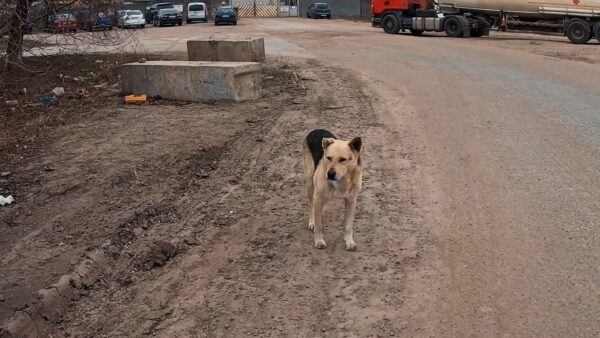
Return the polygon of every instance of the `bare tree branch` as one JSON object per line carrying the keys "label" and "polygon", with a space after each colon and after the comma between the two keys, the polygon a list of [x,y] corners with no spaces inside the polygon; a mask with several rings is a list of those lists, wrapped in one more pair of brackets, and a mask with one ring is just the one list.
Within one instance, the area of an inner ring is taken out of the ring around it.
{"label": "bare tree branch", "polygon": [[[24,69],[22,56],[47,54],[49,50],[54,54],[59,53],[79,53],[89,51],[90,48],[113,49],[135,46],[135,37],[133,31],[113,30],[101,32],[89,32],[83,33],[63,32],[53,25],[55,20],[62,20],[66,17],[73,18],[79,14],[88,13],[90,20],[97,20],[97,16],[102,13],[110,18],[112,22],[116,22],[117,5],[114,1],[102,0],[87,0],[79,1],[73,0],[56,2],[52,0],[35,1],[31,0],[9,0],[0,2],[0,42],[5,42],[5,51],[0,53],[0,62],[3,71],[13,67]],[[80,22],[77,29],[84,28],[87,22]],[[47,34],[42,31],[48,31],[55,34]],[[89,28],[93,29],[94,25],[90,24]]]}

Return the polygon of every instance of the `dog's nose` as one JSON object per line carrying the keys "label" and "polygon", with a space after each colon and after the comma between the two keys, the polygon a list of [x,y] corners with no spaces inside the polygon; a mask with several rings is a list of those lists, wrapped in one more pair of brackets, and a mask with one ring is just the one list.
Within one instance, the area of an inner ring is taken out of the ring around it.
{"label": "dog's nose", "polygon": [[337,173],[333,170],[329,170],[327,173],[327,178],[330,180],[335,180],[336,174]]}

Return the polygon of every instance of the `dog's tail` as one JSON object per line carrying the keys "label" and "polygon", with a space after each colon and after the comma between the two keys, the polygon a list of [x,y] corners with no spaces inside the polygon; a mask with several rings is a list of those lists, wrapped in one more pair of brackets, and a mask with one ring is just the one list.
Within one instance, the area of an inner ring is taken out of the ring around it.
{"label": "dog's tail", "polygon": [[324,154],[322,143],[323,138],[332,138],[337,139],[335,135],[331,132],[327,130],[323,129],[317,129],[310,132],[306,137],[304,143],[305,150],[309,152],[313,160],[314,166],[316,168],[321,160]]}

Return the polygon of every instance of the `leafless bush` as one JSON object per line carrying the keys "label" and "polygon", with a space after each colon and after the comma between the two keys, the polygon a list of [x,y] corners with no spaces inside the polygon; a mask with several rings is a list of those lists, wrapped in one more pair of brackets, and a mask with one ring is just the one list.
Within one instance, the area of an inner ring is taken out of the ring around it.
{"label": "leafless bush", "polygon": [[[23,61],[23,56],[52,54],[75,53],[95,51],[99,52],[121,50],[134,51],[139,47],[133,30],[107,30],[95,31],[95,24],[98,16],[103,16],[116,26],[117,21],[117,11],[120,5],[112,0],[2,0],[0,4],[0,46],[2,50],[0,54],[2,70],[18,67],[27,69]],[[74,30],[73,20],[77,20],[77,26]],[[64,23],[56,25],[60,20]],[[87,33],[81,30],[88,29]]]}

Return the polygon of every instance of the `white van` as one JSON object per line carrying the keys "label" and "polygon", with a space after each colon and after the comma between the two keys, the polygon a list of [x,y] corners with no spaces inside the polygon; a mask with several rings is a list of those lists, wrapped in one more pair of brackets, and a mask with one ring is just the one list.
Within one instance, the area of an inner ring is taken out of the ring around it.
{"label": "white van", "polygon": [[186,21],[188,24],[193,22],[194,21],[201,21],[206,22],[208,21],[207,8],[205,3],[201,2],[193,2],[188,4],[187,11],[187,16]]}

